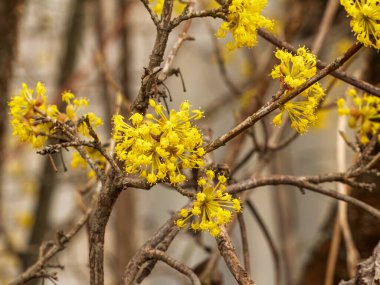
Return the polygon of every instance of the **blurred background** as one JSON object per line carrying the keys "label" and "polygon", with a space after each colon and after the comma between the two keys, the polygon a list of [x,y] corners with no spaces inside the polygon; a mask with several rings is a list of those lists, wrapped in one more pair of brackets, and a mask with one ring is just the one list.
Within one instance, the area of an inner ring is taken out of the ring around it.
{"label": "blurred background", "polygon": [[[121,112],[127,116],[129,107],[138,92],[142,76],[154,43],[156,29],[141,2],[133,0],[16,0],[0,2],[0,117],[0,284],[6,284],[32,264],[38,257],[39,247],[44,240],[54,239],[56,230],[70,228],[81,216],[84,203],[89,203],[95,185],[87,176],[87,171],[70,167],[71,152],[53,157],[58,170],[56,174],[48,157],[39,155],[28,145],[19,144],[11,134],[7,103],[10,97],[18,93],[24,81],[32,89],[39,80],[45,84],[49,102],[59,104],[62,90],[71,90],[78,97],[87,97],[90,102],[88,109],[103,118],[105,124],[101,129],[102,142],[109,142],[111,130],[111,118],[115,110],[115,99],[118,93],[123,97]],[[271,79],[269,75],[276,61],[273,55],[275,48],[259,37],[257,47],[228,52],[224,45],[229,39],[216,39],[215,34],[221,21],[207,18],[193,20],[188,33],[195,40],[184,42],[172,66],[180,69],[181,76],[170,76],[166,82],[166,101],[170,108],[175,108],[188,99],[194,108],[205,110],[205,118],[199,122],[201,129],[211,129],[214,139],[226,132],[268,100],[278,90],[278,81]],[[277,186],[260,188],[251,192],[250,198],[261,218],[256,217],[247,207],[243,210],[248,232],[252,275],[257,284],[324,284],[327,257],[335,219],[336,201],[313,193],[304,193],[290,187]],[[272,173],[311,175],[337,170],[337,121],[335,105],[336,97],[344,95],[347,85],[327,77],[321,84],[329,93],[323,108],[319,114],[319,124],[303,135],[297,137],[290,128],[276,129],[271,122],[271,116],[250,130],[248,135],[239,137],[215,152],[214,159],[219,166],[227,165],[235,180]],[[186,203],[186,199],[168,187],[158,185],[149,190],[130,189],[122,193],[118,200],[107,228],[105,268],[107,285],[117,284],[125,266],[132,255],[169,217]],[[349,20],[337,1],[287,0],[270,0],[263,14],[276,21],[275,33],[295,46],[306,45],[327,62],[342,54],[355,40],[349,29]],[[89,284],[87,232],[83,229],[50,264],[58,273],[58,284]],[[170,255],[199,270],[209,255],[206,249],[215,247],[215,241],[206,235],[195,239],[191,232],[182,231],[168,250]],[[349,208],[349,217],[356,245],[362,258],[368,257],[378,240],[380,232],[377,222],[357,209]],[[378,83],[379,54],[371,50],[363,50],[349,64],[347,71],[372,83]],[[188,284],[185,278],[165,265],[159,264],[143,284]],[[255,146],[266,143],[269,139],[280,140],[293,137],[289,145],[275,152],[254,152]],[[341,242],[334,285],[343,278],[348,279],[345,250]],[[234,280],[221,259],[212,284],[235,284]],[[379,206],[379,193],[353,193],[372,205]],[[332,13],[328,34],[319,35],[320,24],[327,10]],[[240,258],[242,249],[239,228],[235,226],[232,237]],[[179,26],[171,35],[166,52],[170,51],[183,27]],[[196,2],[196,9],[217,6],[210,2]],[[271,247],[260,223],[264,224],[273,242]],[[348,165],[356,158],[346,150]],[[29,284],[44,284],[39,280]]]}

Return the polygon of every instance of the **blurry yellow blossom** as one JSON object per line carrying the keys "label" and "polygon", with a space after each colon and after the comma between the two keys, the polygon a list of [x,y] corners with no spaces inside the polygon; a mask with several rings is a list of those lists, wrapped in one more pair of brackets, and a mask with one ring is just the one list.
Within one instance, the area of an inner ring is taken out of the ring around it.
{"label": "blurry yellow blossom", "polygon": [[[316,64],[316,57],[303,47],[299,47],[295,56],[289,52],[277,49],[275,55],[281,62],[280,64],[275,66],[271,74],[272,78],[279,78],[281,87],[284,89],[284,97],[288,92],[293,90],[315,75],[317,71]],[[308,127],[316,122],[317,117],[315,113],[320,101],[324,96],[325,94],[320,84],[317,82],[304,91],[300,93],[296,100],[290,101],[280,107],[280,113],[275,116],[273,120],[274,125],[278,126],[282,124],[282,118],[284,113],[287,112],[291,121],[291,127],[295,129],[298,133],[303,133],[307,131]]]}
{"label": "blurry yellow blossom", "polygon": [[243,93],[240,99],[240,105],[243,111],[249,110],[249,108],[253,103],[253,99],[256,95],[256,91],[254,88],[250,88],[252,89],[249,89]]}
{"label": "blurry yellow blossom", "polygon": [[176,225],[181,228],[187,226],[187,221],[192,220],[191,227],[193,230],[208,231],[214,238],[220,234],[220,225],[223,225],[227,223],[231,220],[231,211],[241,212],[241,207],[240,200],[232,197],[230,194],[224,192],[226,187],[225,184],[227,180],[225,176],[219,174],[216,186],[213,181],[215,176],[214,171],[210,170],[206,172],[207,180],[204,178],[198,179],[198,184],[201,189],[201,191],[196,194],[194,203],[191,210],[183,209],[179,211],[180,218],[176,221]]}
{"label": "blurry yellow blossom", "polygon": [[[88,155],[91,159],[99,168],[100,169],[104,169],[106,165],[106,159],[100,152],[93,148],[89,147],[84,147],[85,150]],[[78,152],[74,152],[72,156],[71,165],[72,168],[78,168],[83,170],[87,170],[87,164],[86,160],[82,158]],[[95,170],[90,169],[87,174],[88,178],[92,178],[96,175],[94,171]]]}
{"label": "blurry yellow blossom", "polygon": [[378,0],[340,0],[341,3],[350,17],[352,18],[350,24],[352,30],[356,36],[358,41],[362,43],[367,47],[373,47],[380,50],[380,6]]}
{"label": "blurry yellow blossom", "polygon": [[[149,0],[150,3],[153,4],[153,12],[157,15],[161,16],[163,9],[165,0]],[[182,0],[175,0],[173,4],[173,11],[178,15],[182,13],[186,6],[186,4],[182,2],[180,1]]]}
{"label": "blurry yellow blossom", "polygon": [[[349,117],[348,121],[349,127],[358,131],[359,139],[361,144],[367,144],[374,135],[376,135],[380,128],[380,98],[374,96],[366,93],[360,96],[357,93],[356,89],[352,88],[347,92],[351,102],[352,103],[348,104],[346,99],[340,97],[337,101],[338,110],[338,114],[342,116],[347,116]],[[380,135],[378,135],[378,140],[380,143]]]}
{"label": "blurry yellow blossom", "polygon": [[197,128],[193,126],[191,121],[201,119],[203,113],[199,110],[194,110],[190,111],[190,104],[186,101],[182,103],[180,111],[171,110],[169,116],[164,115],[165,108],[161,105],[150,99],[149,104],[155,109],[156,116],[148,113],[145,117],[138,113],[133,114],[130,118],[132,126],[124,122],[124,118],[120,115],[113,116],[114,128],[113,137],[116,143],[115,152],[119,160],[125,162],[125,171],[128,173],[138,173],[147,180],[151,185],[159,181],[166,181],[175,184],[185,181],[186,177],[182,174],[181,169],[190,169],[203,166],[202,156],[206,153],[202,147],[203,142],[201,134]]}
{"label": "blurry yellow blossom", "polygon": [[29,212],[21,212],[16,214],[16,220],[17,222],[22,228],[29,229],[33,226],[34,222],[34,218],[32,214]]}
{"label": "blurry yellow blossom", "polygon": [[264,9],[267,3],[267,0],[232,0],[228,10],[227,22],[222,23],[216,35],[219,38],[224,38],[229,30],[234,38],[234,42],[227,43],[227,48],[231,50],[245,46],[246,47],[252,47],[256,45],[257,39],[257,32],[258,28],[264,28],[270,30],[274,29],[274,22],[261,15],[262,10]]}

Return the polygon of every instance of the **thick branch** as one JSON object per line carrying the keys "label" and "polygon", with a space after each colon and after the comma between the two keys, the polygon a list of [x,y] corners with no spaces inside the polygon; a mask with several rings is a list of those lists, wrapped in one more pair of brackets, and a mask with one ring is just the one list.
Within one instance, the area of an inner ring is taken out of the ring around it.
{"label": "thick branch", "polygon": [[89,254],[90,272],[90,283],[93,285],[104,285],[104,244],[105,230],[114,204],[120,193],[121,189],[115,181],[115,179],[111,171],[102,189],[98,195],[93,213],[90,219],[90,236],[89,240],[90,248]]}

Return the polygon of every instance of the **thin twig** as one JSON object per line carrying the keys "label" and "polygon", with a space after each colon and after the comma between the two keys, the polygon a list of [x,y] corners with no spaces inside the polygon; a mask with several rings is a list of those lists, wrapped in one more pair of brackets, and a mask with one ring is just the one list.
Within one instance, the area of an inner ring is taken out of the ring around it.
{"label": "thin twig", "polygon": [[193,285],[201,285],[201,283],[197,275],[187,266],[179,261],[176,260],[168,255],[164,252],[156,249],[151,249],[146,251],[146,254],[148,258],[154,258],[162,261],[178,271],[179,272],[187,276],[191,281]]}
{"label": "thin twig", "polygon": [[336,263],[338,255],[339,250],[339,246],[341,238],[341,233],[339,225],[338,214],[335,219],[334,227],[332,235],[332,240],[331,240],[326,270],[324,285],[333,285],[335,273]]}
{"label": "thin twig", "polygon": [[323,188],[316,185],[296,176],[284,175],[273,175],[271,176],[263,177],[261,178],[251,179],[235,184],[233,184],[227,187],[227,191],[232,194],[233,193],[238,193],[249,189],[253,189],[261,186],[272,185],[292,185],[297,187],[301,189],[307,189],[312,191],[318,193],[343,201],[356,206],[364,210],[375,217],[380,219],[380,211],[377,209],[353,197],[348,196],[333,190]]}
{"label": "thin twig", "polygon": [[244,267],[250,276],[251,275],[250,262],[250,256],[249,251],[248,238],[247,231],[243,214],[241,213],[240,212],[237,216],[240,230],[242,242],[242,246],[244,262]]}
{"label": "thin twig", "polygon": [[[352,278],[355,274],[355,269],[356,265],[359,261],[359,256],[358,251],[354,243],[352,236],[351,230],[348,222],[347,209],[347,204],[339,200],[338,205],[338,212],[337,212],[340,229],[342,230],[343,237],[347,254],[346,257],[347,269],[350,277]],[[341,172],[346,170],[346,152],[345,143],[341,136],[340,136],[338,132],[337,137],[336,149],[337,159],[337,169]],[[344,133],[347,123],[347,121],[345,117],[340,116],[338,119],[338,129]],[[344,195],[348,195],[348,191],[347,186],[342,184],[338,184],[338,192]]]}

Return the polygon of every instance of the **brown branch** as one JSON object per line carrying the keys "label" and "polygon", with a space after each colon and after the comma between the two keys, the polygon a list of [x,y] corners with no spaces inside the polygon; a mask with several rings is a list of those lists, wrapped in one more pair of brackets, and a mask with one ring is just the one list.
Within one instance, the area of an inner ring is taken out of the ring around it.
{"label": "brown branch", "polygon": [[92,285],[104,285],[104,245],[105,231],[112,209],[122,189],[120,184],[116,183],[116,178],[112,170],[108,172],[107,180],[103,183],[101,191],[98,193],[92,215],[89,221],[90,234],[89,243],[90,248],[89,252],[90,272],[90,281]]}
{"label": "brown branch", "polygon": [[252,126],[258,121],[267,115],[287,102],[292,99],[315,83],[323,78],[341,66],[355,54],[363,45],[359,43],[357,43],[347,50],[343,56],[339,57],[331,63],[321,70],[314,76],[298,87],[294,90],[281,97],[274,101],[269,102],[262,107],[256,112],[247,118],[242,122],[234,128],[215,140],[209,144],[204,147],[205,151],[208,152],[212,151],[224,145],[229,141],[247,129]]}
{"label": "brown branch", "polygon": [[163,56],[166,48],[169,35],[171,31],[170,22],[174,0],[165,0],[161,19],[158,25],[156,25],[157,30],[155,42],[150,56],[150,60],[147,69],[145,69],[145,73],[142,78],[141,85],[139,92],[136,98],[132,104],[131,109],[133,113],[138,112],[144,114],[148,106],[148,102],[151,95],[151,91],[157,81],[157,69],[160,65],[163,60]]}
{"label": "brown branch", "polygon": [[[168,249],[171,243],[179,232],[179,230],[177,227],[173,227],[170,232],[167,233],[167,234],[161,242],[157,245],[156,249],[161,251],[164,252]],[[154,268],[157,262],[157,260],[155,259],[148,262],[148,263],[143,269],[140,274],[136,279],[137,283],[141,283],[146,277],[148,277]]]}
{"label": "brown branch", "polygon": [[151,7],[149,3],[149,1],[145,0],[141,0],[141,1],[146,9],[149,13],[153,22],[156,26],[159,24],[160,20],[154,12]]}
{"label": "brown branch", "polygon": [[251,275],[250,262],[250,256],[249,251],[248,238],[246,226],[243,214],[241,213],[240,212],[237,216],[238,221],[241,235],[242,242],[242,246],[244,262],[244,266],[249,275]]}
{"label": "brown branch", "polygon": [[227,191],[232,194],[233,193],[238,193],[246,190],[255,188],[266,185],[292,185],[297,187],[301,189],[307,189],[312,191],[318,193],[331,197],[338,200],[344,201],[348,203],[356,206],[364,210],[375,217],[380,219],[380,211],[377,209],[355,198],[340,193],[336,191],[319,187],[315,184],[308,182],[304,177],[300,177],[287,175],[273,175],[273,176],[251,179],[244,181],[240,183],[234,184],[227,187]]}
{"label": "brown branch", "polygon": [[168,255],[164,252],[160,250],[155,249],[151,249],[146,251],[146,256],[149,258],[154,258],[162,261],[178,271],[179,272],[187,276],[191,281],[193,285],[201,285],[201,283],[197,275],[188,267],[184,264],[176,260]]}
{"label": "brown branch", "polygon": [[177,17],[172,20],[170,24],[170,28],[173,29],[177,26],[184,21],[194,18],[208,17],[225,19],[225,12],[224,14],[225,9],[224,7],[220,7],[220,8],[211,9],[207,10],[195,11],[189,11],[188,13],[184,13]]}
{"label": "brown branch", "polygon": [[329,250],[325,276],[324,283],[324,285],[333,285],[334,279],[337,260],[339,251],[339,247],[341,239],[341,232],[339,224],[338,216],[336,216],[334,224],[333,232]]}
{"label": "brown branch", "polygon": [[248,273],[241,264],[236,254],[236,252],[231,240],[225,228],[222,228],[220,235],[217,238],[218,247],[221,255],[224,259],[230,271],[233,275],[237,282],[241,285],[254,285],[255,283],[251,278]]}
{"label": "brown branch", "polygon": [[[147,241],[145,243],[135,254],[128,263],[124,271],[120,284],[128,285],[133,283],[138,273],[141,266],[146,260],[145,252],[152,249],[157,248],[159,244],[165,240],[166,236],[170,234],[173,231],[179,231],[175,224],[175,222],[179,217],[177,213],[171,216],[151,238]],[[190,207],[190,204],[189,204],[184,207]],[[169,246],[170,242],[164,246]]]}
{"label": "brown branch", "polygon": [[181,33],[178,36],[177,40],[174,44],[167,57],[164,63],[163,68],[158,78],[161,82],[166,80],[172,70],[172,66],[175,58],[179,50],[185,41],[190,40],[194,40],[194,38],[193,38],[187,34],[188,31],[191,25],[191,21],[188,21],[184,26]]}

